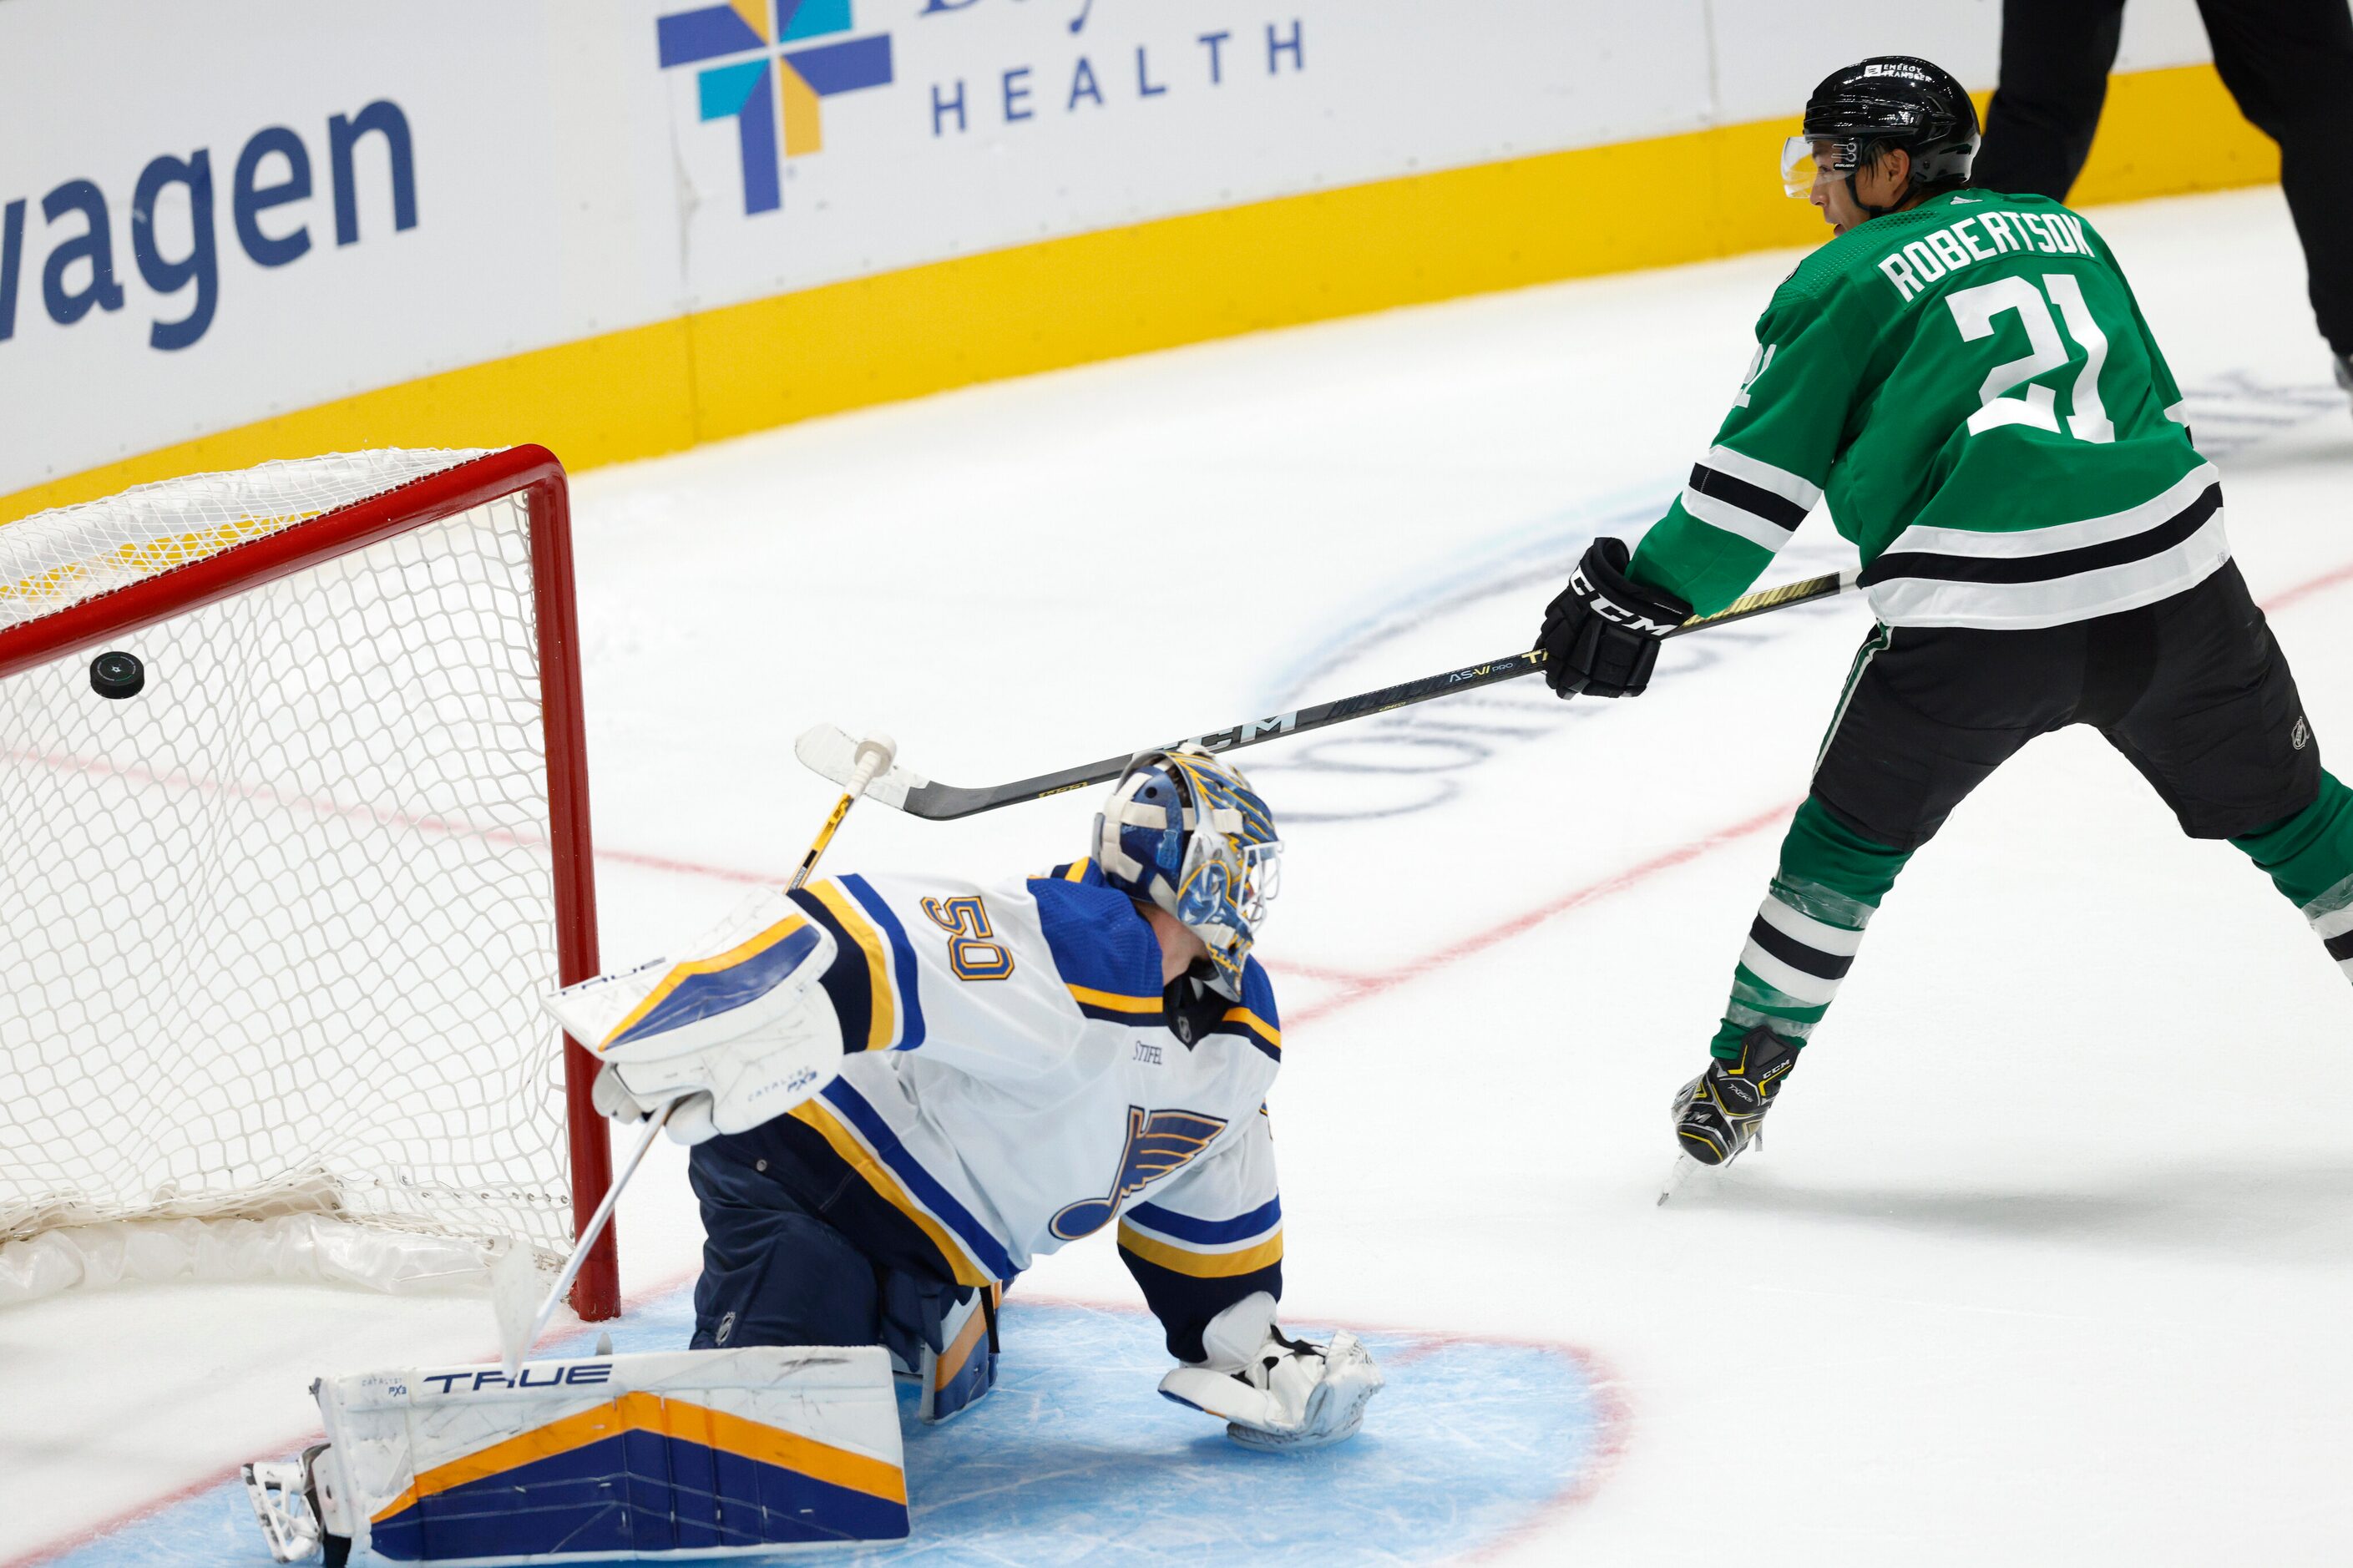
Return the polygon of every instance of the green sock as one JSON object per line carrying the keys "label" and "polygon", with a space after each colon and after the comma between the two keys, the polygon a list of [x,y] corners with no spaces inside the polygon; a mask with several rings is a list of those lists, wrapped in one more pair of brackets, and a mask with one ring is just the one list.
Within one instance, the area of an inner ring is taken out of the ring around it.
{"label": "green sock", "polygon": [[2353,790],[2324,771],[2319,796],[2305,810],[2260,832],[2231,840],[2270,876],[2280,891],[2299,907],[2331,956],[2353,980]]}
{"label": "green sock", "polygon": [[1710,1049],[1718,1059],[1736,1059],[1746,1033],[1761,1023],[1793,1048],[1801,1047],[1826,1012],[1860,944],[1862,932],[1912,854],[1879,844],[1848,829],[1810,796],[1799,805],[1782,845],[1780,862],[1736,971],[1732,994]]}

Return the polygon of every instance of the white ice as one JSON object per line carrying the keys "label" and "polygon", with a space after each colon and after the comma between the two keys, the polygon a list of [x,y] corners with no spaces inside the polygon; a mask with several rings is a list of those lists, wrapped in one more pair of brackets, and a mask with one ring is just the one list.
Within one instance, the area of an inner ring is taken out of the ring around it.
{"label": "white ice", "polygon": [[[1283,990],[1287,1066],[1272,1102],[1286,1187],[1288,1305],[1296,1315],[1572,1340],[1613,1369],[1629,1419],[1615,1468],[1504,1548],[1515,1560],[1628,1563],[2342,1562],[2337,1489],[2353,1439],[2353,1147],[2339,1109],[2353,999],[2293,910],[2227,846],[2186,841],[2127,766],[2084,731],[2039,742],[1967,805],[1905,877],[1773,1121],[1768,1149],[1661,1209],[1669,1094],[1697,1065],[1865,612],[1850,601],[1680,643],[1641,703],[1563,707],[1525,686],[1249,754],[1278,814],[1295,807],[1282,900],[1261,946]],[[816,721],[892,731],[906,765],[960,784],[1014,777],[1524,647],[1567,562],[1597,527],[1641,527],[1704,445],[1751,353],[1750,321],[1793,258],[1779,255],[1497,296],[1188,349],[831,419],[579,479],[575,494],[606,957],[645,957],[794,864],[833,795],[791,760],[792,737]],[[58,1300],[0,1316],[0,1563],[301,1437],[313,1373],[491,1352],[489,1306],[259,1287],[128,1290]],[[2327,381],[2283,201],[2268,190],[2099,211],[2224,468],[2238,558],[2284,641],[2323,742],[2353,735],[2353,424]],[[946,826],[861,809],[829,863],[1016,875],[1079,853],[1092,801],[1070,796]],[[700,1236],[676,1152],[663,1148],[621,1210],[626,1281],[641,1292],[691,1273]],[[1131,1294],[1107,1241],[1045,1260],[1024,1289],[1095,1300]],[[1820,519],[1789,572],[1840,557]]]}

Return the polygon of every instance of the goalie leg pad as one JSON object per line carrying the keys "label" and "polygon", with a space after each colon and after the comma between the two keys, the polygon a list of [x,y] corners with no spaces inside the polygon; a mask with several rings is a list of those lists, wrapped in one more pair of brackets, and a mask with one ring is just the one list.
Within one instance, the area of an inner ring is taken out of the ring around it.
{"label": "goalie leg pad", "polygon": [[899,1424],[887,1352],[870,1347],[776,1347],[614,1356],[526,1363],[512,1384],[495,1364],[392,1373],[322,1381],[318,1392],[331,1442],[319,1479],[332,1483],[358,1553],[447,1565],[639,1560],[661,1555],[753,1553],[797,1544],[905,1539],[910,1525]]}
{"label": "goalie leg pad", "polygon": [[975,1291],[964,1303],[951,1308],[942,1320],[942,1351],[923,1344],[916,1372],[921,1387],[920,1417],[927,1423],[940,1423],[977,1403],[994,1385],[997,1374],[998,1287],[991,1285]]}

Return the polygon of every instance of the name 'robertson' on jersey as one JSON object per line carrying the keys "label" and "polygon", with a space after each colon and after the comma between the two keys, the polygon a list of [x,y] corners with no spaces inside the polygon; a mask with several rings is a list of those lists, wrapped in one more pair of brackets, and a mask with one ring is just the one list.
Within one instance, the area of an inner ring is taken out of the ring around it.
{"label": "name 'robertson' on jersey", "polygon": [[1819,501],[1862,556],[1862,587],[1883,624],[2019,628],[2064,624],[2151,604],[2199,583],[2229,558],[2218,473],[2198,455],[2179,417],[2179,390],[2112,254],[2091,225],[2054,202],[1968,188],[1852,227],[1806,258],[1779,287],[1758,323],[1757,358],[1713,446],[1632,558],[1631,575],[1712,614],[1748,589]]}

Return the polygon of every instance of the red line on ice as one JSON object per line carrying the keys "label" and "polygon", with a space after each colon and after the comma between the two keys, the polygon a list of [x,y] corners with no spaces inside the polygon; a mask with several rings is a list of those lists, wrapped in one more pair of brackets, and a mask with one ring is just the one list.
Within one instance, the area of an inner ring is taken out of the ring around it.
{"label": "red line on ice", "polygon": [[[37,1568],[188,1500],[241,1479],[241,1461],[164,1495],[125,1508],[93,1524],[80,1527],[19,1555],[0,1562],[0,1568]],[[675,1277],[626,1297],[621,1304],[624,1315],[679,1289],[696,1277],[691,1273]],[[296,1455],[312,1442],[322,1440],[324,1434],[315,1428],[268,1447],[261,1458]],[[598,1326],[575,1321],[569,1324],[550,1327],[531,1348],[534,1349],[553,1339],[571,1336]],[[496,1361],[501,1352],[495,1350],[476,1359],[482,1363]],[[266,1554],[266,1549],[256,1547],[256,1556]]]}
{"label": "red line on ice", "polygon": [[[1409,1337],[1419,1342],[1386,1361],[1388,1366],[1407,1365],[1449,1344],[1501,1345],[1541,1350],[1576,1363],[1584,1373],[1593,1396],[1599,1427],[1591,1460],[1570,1484],[1539,1504],[1531,1514],[1465,1553],[1449,1554],[1443,1562],[1482,1562],[1505,1552],[1552,1525],[1561,1512],[1588,1500],[1617,1468],[1630,1443],[1633,1420],[1622,1377],[1601,1354],[1573,1342],[1546,1337],[1438,1330],[1348,1318],[1335,1318],[1311,1310],[1299,1313],[1293,1322]],[[1147,1309],[1134,1302],[1024,1292],[1007,1296],[1008,1303],[1072,1307],[1110,1314],[1130,1316],[1143,1315]]]}
{"label": "red line on ice", "polygon": [[[1556,916],[1606,899],[1787,818],[1798,803],[1790,802],[1714,831],[1644,862],[1583,887],[1419,959],[1381,974],[1367,975],[1306,964],[1279,963],[1280,971],[1341,987],[1341,994],[1305,1006],[1287,1020],[1293,1027],[1322,1019],[1526,932]],[[2329,589],[2353,582],[2352,562],[2276,593],[2261,604],[2266,613],[2276,613]]]}
{"label": "red line on ice", "polygon": [[1347,976],[1320,970],[1315,976],[1344,985],[1343,994],[1302,1009],[1289,1023],[1303,1025],[1322,1019],[1518,936],[1559,915],[1607,899],[1786,819],[1798,803],[1785,802],[1554,899],[1439,950],[1378,974]]}
{"label": "red line on ice", "polygon": [[2261,607],[2268,613],[2274,613],[2296,604],[2306,598],[2333,587],[2353,581],[2353,562],[2291,587],[2261,603]]}
{"label": "red line on ice", "polygon": [[[1744,837],[1795,809],[1793,801],[1762,815],[1706,833],[1667,853],[1556,899],[1390,973],[1377,976],[1286,960],[1276,966],[1284,973],[1342,986],[1346,994],[1303,1009],[1293,1020],[1300,1024],[1334,1013],[1529,930],[1554,916],[1611,896],[1659,873]],[[634,852],[598,848],[596,860],[719,880],[761,885],[781,884],[785,877]],[[2272,614],[2353,581],[2353,562],[2290,586],[2260,604]]]}
{"label": "red line on ice", "polygon": [[[1555,899],[1388,973],[1370,976],[1309,964],[1282,964],[1286,972],[1345,987],[1343,994],[1296,1014],[1293,1026],[1324,1017],[1446,967],[1527,931],[1557,916],[1602,900],[1746,837],[1786,817],[1796,803],[1786,803],[1693,839],[1677,847]],[[121,1512],[98,1524],[0,1563],[0,1568],[32,1568],[153,1513],[237,1478],[233,1468]],[[597,859],[726,881],[765,884],[783,879],[736,868],[717,867],[624,851],[598,850]],[[2352,562],[2283,590],[2260,604],[2266,612],[2277,612],[2353,580]],[[1622,1449],[1622,1442],[1612,1441],[1593,1475],[1546,1506],[1547,1514],[1588,1497]],[[1628,1414],[1610,1380],[1599,1385],[1609,1390],[1612,1435],[1621,1435]],[[1473,1554],[1482,1557],[1519,1542],[1542,1522],[1535,1520]],[[280,1451],[294,1451],[309,1436],[286,1445]],[[659,1290],[632,1299],[638,1304]],[[1588,1357],[1579,1347],[1562,1346]]]}

